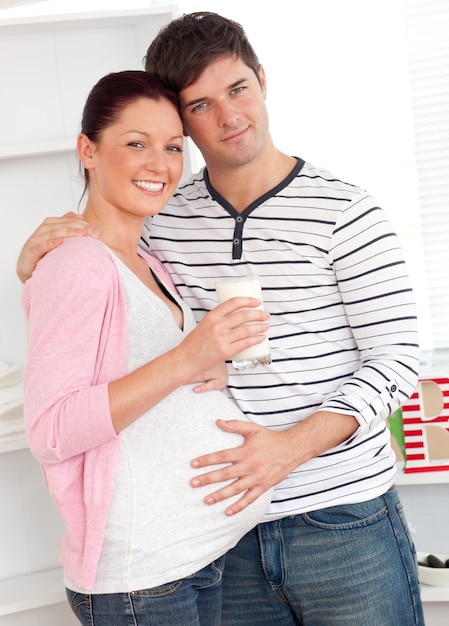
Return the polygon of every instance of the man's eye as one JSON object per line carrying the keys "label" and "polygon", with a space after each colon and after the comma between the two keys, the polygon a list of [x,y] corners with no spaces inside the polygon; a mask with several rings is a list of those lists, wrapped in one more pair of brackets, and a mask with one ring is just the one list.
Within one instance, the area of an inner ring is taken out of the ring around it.
{"label": "man's eye", "polygon": [[192,111],[195,112],[202,110],[207,106],[206,103],[201,103],[193,107]]}

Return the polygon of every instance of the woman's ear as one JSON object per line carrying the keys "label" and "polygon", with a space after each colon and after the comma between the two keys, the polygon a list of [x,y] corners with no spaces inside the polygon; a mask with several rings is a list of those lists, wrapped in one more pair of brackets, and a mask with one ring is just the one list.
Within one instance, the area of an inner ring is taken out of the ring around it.
{"label": "woman's ear", "polygon": [[85,134],[81,133],[77,139],[77,153],[79,158],[85,169],[92,169],[96,163],[94,158],[96,150],[96,146]]}

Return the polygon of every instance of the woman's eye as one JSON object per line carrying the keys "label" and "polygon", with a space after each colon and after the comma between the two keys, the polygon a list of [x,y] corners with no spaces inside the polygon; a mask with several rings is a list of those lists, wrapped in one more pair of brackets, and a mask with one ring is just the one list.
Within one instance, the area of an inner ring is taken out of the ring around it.
{"label": "woman's eye", "polygon": [[182,153],[183,151],[181,147],[176,145],[172,145],[167,147],[167,151],[174,152],[178,152]]}
{"label": "woman's eye", "polygon": [[129,146],[138,148],[142,148],[144,147],[142,143],[141,142],[133,141],[128,143]]}

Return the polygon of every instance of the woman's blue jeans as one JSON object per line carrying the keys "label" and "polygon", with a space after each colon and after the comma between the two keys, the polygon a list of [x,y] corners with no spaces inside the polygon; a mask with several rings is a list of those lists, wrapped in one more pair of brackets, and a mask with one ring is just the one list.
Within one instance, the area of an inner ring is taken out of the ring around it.
{"label": "woman's blue jeans", "polygon": [[262,524],[245,536],[234,549],[227,554],[223,580],[223,626],[424,626],[415,552],[396,489],[392,488],[382,496],[363,503],[333,507]]}
{"label": "woman's blue jeans", "polygon": [[157,587],[126,593],[100,594],[82,594],[66,589],[67,596],[73,612],[83,626],[220,626],[220,620],[222,577],[224,558],[222,557],[189,577]]}

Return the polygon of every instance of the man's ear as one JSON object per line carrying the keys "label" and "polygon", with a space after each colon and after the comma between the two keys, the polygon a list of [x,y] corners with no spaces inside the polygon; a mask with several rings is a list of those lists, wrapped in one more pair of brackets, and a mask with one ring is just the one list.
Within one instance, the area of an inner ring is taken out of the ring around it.
{"label": "man's ear", "polygon": [[261,86],[264,97],[266,98],[267,90],[267,85],[265,72],[263,67],[260,63],[259,67],[259,71],[258,76]]}
{"label": "man's ear", "polygon": [[92,169],[96,163],[94,158],[96,150],[96,146],[85,134],[81,133],[77,139],[77,153],[79,158],[85,169]]}

